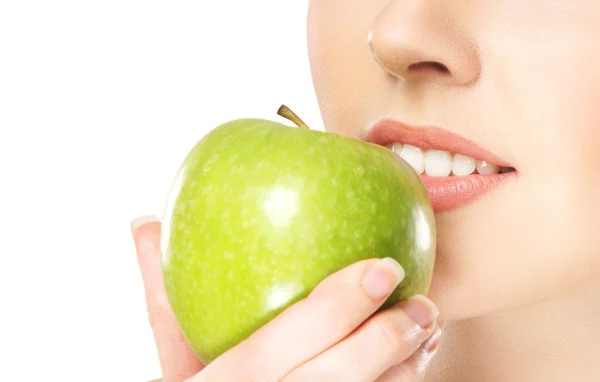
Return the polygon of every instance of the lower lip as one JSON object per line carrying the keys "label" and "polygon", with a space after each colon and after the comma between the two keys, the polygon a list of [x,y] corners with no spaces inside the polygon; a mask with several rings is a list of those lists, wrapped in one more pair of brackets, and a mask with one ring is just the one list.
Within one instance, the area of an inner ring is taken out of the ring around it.
{"label": "lower lip", "polygon": [[443,212],[461,207],[478,199],[509,179],[515,176],[516,172],[512,172],[487,175],[479,175],[436,177],[421,175],[421,179],[427,190],[434,210],[434,212]]}

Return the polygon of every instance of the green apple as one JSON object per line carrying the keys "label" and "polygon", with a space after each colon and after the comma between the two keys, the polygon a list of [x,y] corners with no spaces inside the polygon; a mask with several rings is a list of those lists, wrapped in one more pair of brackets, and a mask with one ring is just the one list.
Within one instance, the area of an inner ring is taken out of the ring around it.
{"label": "green apple", "polygon": [[[393,257],[405,268],[406,277],[380,309],[415,295],[428,293],[435,256],[435,228],[433,211],[426,191],[419,177],[405,161],[384,147],[336,134],[288,126],[274,121],[248,118],[230,121],[209,132],[189,152],[177,174],[168,199],[161,238],[164,281],[170,304],[186,338],[201,361],[208,363],[240,342],[292,304],[307,296],[316,285],[330,274],[362,259]],[[307,126],[284,105],[278,113],[302,127]]]}

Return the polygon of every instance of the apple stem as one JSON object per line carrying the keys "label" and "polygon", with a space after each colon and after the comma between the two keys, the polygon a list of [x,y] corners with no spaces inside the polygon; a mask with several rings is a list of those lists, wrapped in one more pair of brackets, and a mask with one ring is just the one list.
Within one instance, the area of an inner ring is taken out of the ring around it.
{"label": "apple stem", "polygon": [[281,105],[277,112],[277,114],[289,120],[297,125],[298,127],[310,130],[309,126],[299,117],[290,109],[286,106],[285,105]]}

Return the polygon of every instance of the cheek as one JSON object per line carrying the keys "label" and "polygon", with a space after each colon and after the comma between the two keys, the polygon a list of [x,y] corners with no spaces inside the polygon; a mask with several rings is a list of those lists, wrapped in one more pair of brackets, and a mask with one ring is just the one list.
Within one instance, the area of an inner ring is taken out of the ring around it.
{"label": "cheek", "polygon": [[439,245],[432,296],[448,318],[461,318],[488,313],[533,302],[598,278],[600,274],[600,75],[589,69],[600,66],[600,50],[592,40],[566,35],[545,45],[528,41],[506,47],[496,44],[494,51],[488,54],[488,73],[482,85],[486,92],[479,105],[494,126],[494,130],[503,134],[521,174],[516,182],[509,183],[484,199],[464,209],[438,216]]}
{"label": "cheek", "polygon": [[[514,153],[521,172],[528,176],[543,173],[547,175],[559,173],[563,176],[570,174],[581,183],[584,179],[579,176],[589,172],[598,173],[600,153],[600,73],[596,70],[600,65],[600,47],[591,36],[600,34],[600,16],[588,21],[588,26],[573,25],[574,20],[586,24],[584,15],[574,14],[564,20],[557,17],[552,27],[535,25],[529,27],[536,32],[525,33],[526,27],[515,27],[515,31],[493,30],[481,37],[482,45],[488,47],[485,52],[486,62],[486,74],[483,85],[481,109],[498,121],[495,130],[510,138],[510,151]],[[600,12],[600,7],[596,10],[589,13]]]}
{"label": "cheek", "polygon": [[357,0],[314,0],[309,3],[307,40],[312,79],[325,126],[328,131],[356,137],[366,122],[365,117],[366,101],[375,97],[375,90],[372,85],[373,81],[382,76],[382,72],[372,57],[367,42],[368,32],[372,22],[380,11],[382,1],[378,0],[369,1]]}

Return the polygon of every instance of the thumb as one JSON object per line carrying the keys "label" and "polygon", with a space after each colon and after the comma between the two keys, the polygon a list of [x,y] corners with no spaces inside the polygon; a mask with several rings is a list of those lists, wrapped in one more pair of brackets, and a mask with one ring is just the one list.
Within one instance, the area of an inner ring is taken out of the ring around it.
{"label": "thumb", "polygon": [[134,220],[131,224],[132,233],[145,291],[148,317],[153,333],[163,375],[164,382],[180,382],[197,374],[204,367],[198,359],[188,344],[176,320],[168,301],[164,286],[161,265],[160,236],[161,225],[158,219],[153,216],[146,216]]}

